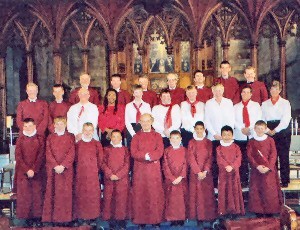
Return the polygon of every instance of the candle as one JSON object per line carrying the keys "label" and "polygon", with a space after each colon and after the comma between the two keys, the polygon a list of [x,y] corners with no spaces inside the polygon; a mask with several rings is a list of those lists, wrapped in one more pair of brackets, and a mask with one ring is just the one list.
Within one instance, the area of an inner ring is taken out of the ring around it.
{"label": "candle", "polygon": [[295,135],[299,134],[298,133],[298,122],[296,117],[295,119]]}
{"label": "candle", "polygon": [[7,128],[11,128],[12,126],[12,116],[6,116],[6,126]]}
{"label": "candle", "polygon": [[294,134],[294,123],[292,118],[291,120],[291,132],[293,136]]}

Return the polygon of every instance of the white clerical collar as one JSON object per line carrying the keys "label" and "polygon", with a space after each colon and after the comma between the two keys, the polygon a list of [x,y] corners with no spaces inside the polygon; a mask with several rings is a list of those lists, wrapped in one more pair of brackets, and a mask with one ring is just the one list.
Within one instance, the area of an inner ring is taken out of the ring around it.
{"label": "white clerical collar", "polygon": [[181,146],[181,142],[179,145],[175,145],[171,144],[171,145],[173,148],[174,149],[179,149]]}
{"label": "white clerical collar", "polygon": [[83,140],[81,141],[87,142],[91,142],[93,138],[94,137],[88,138],[86,138],[83,134],[81,139]]}
{"label": "white clerical collar", "polygon": [[113,143],[111,140],[110,143],[114,148],[118,148],[122,147],[122,141],[118,144],[113,144]]}
{"label": "white clerical collar", "polygon": [[228,75],[224,76],[223,74],[222,78],[224,79],[228,79],[230,77]]}
{"label": "white clerical collar", "polygon": [[143,92],[146,92],[147,90],[148,89],[143,89]]}
{"label": "white clerical collar", "polygon": [[254,132],[253,137],[254,139],[258,141],[262,141],[266,140],[268,136],[265,134],[261,136],[257,136],[256,132],[255,134]]}
{"label": "white clerical collar", "polygon": [[142,104],[143,102],[142,98],[138,103],[135,98],[133,101],[133,103],[137,105],[138,104]]}
{"label": "white clerical collar", "polygon": [[64,135],[65,131],[66,130],[62,131],[58,131],[55,129],[54,133],[55,133],[59,136],[60,136]]}
{"label": "white clerical collar", "polygon": [[198,141],[202,141],[206,136],[206,133],[203,134],[203,137],[199,138],[201,137],[198,137],[196,132],[193,132],[193,138]]}
{"label": "white clerical collar", "polygon": [[116,92],[120,92],[120,88],[118,88],[114,90],[118,91]]}
{"label": "white clerical collar", "polygon": [[29,101],[32,102],[36,102],[37,98],[33,99],[28,98]]}
{"label": "white clerical collar", "polygon": [[143,130],[142,131],[146,133],[150,133],[152,130],[151,129],[147,131]]}
{"label": "white clerical collar", "polygon": [[23,129],[23,134],[28,137],[34,137],[32,136],[36,135],[37,131],[36,128],[32,134],[30,134],[26,133]]}
{"label": "white clerical collar", "polygon": [[203,89],[204,87],[204,85],[200,86],[197,86],[197,89]]}
{"label": "white clerical collar", "polygon": [[177,88],[175,87],[173,88],[169,87],[169,90],[175,90]]}
{"label": "white clerical collar", "polygon": [[59,104],[63,102],[63,99],[59,99],[61,100],[55,100],[57,104],[58,103]]}
{"label": "white clerical collar", "polygon": [[86,89],[88,89],[89,86],[88,85],[84,85],[82,86],[81,87],[81,88]]}
{"label": "white clerical collar", "polygon": [[227,147],[231,145],[234,141],[232,139],[230,142],[226,143],[222,140],[220,140],[220,144],[225,147]]}

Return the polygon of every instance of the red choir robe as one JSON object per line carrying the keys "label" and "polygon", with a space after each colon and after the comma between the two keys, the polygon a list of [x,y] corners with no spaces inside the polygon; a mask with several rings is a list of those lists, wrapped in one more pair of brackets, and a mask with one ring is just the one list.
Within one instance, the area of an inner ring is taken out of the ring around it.
{"label": "red choir robe", "polygon": [[[225,147],[221,145],[217,147],[217,162],[219,170],[218,198],[218,211],[220,215],[233,214],[245,214],[243,197],[242,194],[242,190],[240,181],[239,168],[241,164],[241,152],[238,146],[234,142],[229,146]],[[225,167],[229,165],[234,168],[231,172],[227,172]]]}
{"label": "red choir robe", "polygon": [[[164,148],[161,135],[152,130],[151,132],[146,132],[140,131],[134,135],[131,144],[131,155],[134,160],[132,187],[132,219],[134,224],[157,224],[161,222],[163,218],[164,200],[164,193],[162,181],[162,176],[160,159],[163,155]],[[151,161],[145,160],[145,153],[149,153]]]}
{"label": "red choir robe", "polygon": [[211,88],[205,87],[205,86],[202,88],[197,88],[197,100],[202,102],[205,103],[210,99],[213,97],[212,91]]}
{"label": "red choir robe", "polygon": [[251,100],[252,100],[259,103],[260,105],[269,98],[268,97],[268,92],[266,87],[264,83],[259,81],[255,81],[252,83],[244,83],[241,87],[241,91],[243,87],[247,85],[251,87],[252,89],[252,95]]}
{"label": "red choir robe", "polygon": [[[267,137],[267,139],[262,141],[258,141],[254,139],[251,139],[248,144],[247,149],[248,160],[249,160],[251,167],[250,179],[249,196],[248,208],[250,212],[261,213],[263,214],[280,213],[281,209],[282,201],[282,196],[279,179],[276,166],[277,153],[275,143],[272,137]],[[260,173],[257,169],[257,165],[263,165],[272,170],[264,174]],[[260,153],[263,155],[261,157]],[[258,149],[260,152],[259,154]]]}
{"label": "red choir robe", "polygon": [[[163,167],[165,178],[164,186],[165,190],[165,219],[168,221],[186,220],[186,203],[188,195],[187,192],[187,182],[186,177],[187,173],[186,150],[183,146],[178,149],[175,149],[171,146],[164,150],[164,156]],[[183,177],[182,181],[176,185],[171,184],[175,179],[179,177],[179,175]]]}
{"label": "red choir robe", "polygon": [[104,114],[103,112],[104,108],[103,104],[98,107],[99,112],[98,121],[98,126],[102,133],[104,133],[106,128],[113,129],[117,129],[121,131],[122,132],[125,126],[125,109],[124,105],[120,104],[118,104],[118,108],[115,114],[114,113],[114,106],[108,106]]}
{"label": "red choir robe", "polygon": [[[68,222],[72,221],[72,208],[73,176],[74,173],[73,166],[75,154],[75,143],[74,136],[66,132],[60,136],[55,133],[49,135],[47,139],[46,152],[46,159],[47,181],[46,191],[45,195],[42,220],[44,222]],[[55,173],[54,167],[62,164],[65,168],[64,172],[60,174]]]}
{"label": "red choir robe", "polygon": [[[212,151],[212,142],[208,139],[204,138],[203,140],[197,140],[193,139],[189,142],[188,149],[188,160],[190,168],[189,189],[189,219],[195,219],[203,221],[209,221],[215,219],[217,216],[217,211],[216,200],[214,190],[213,177],[211,171],[211,167],[213,158]],[[208,171],[205,178],[201,180],[198,179],[198,172]]]}
{"label": "red choir robe", "polygon": [[178,104],[180,107],[181,102],[185,100],[185,90],[181,88],[177,87],[174,89],[170,89],[171,100],[172,104]]}
{"label": "red choir robe", "polygon": [[131,102],[131,96],[129,92],[125,90],[120,89],[118,93],[118,104],[120,104],[124,105],[124,106],[130,102]]}
{"label": "red choir robe", "polygon": [[[97,90],[91,87],[88,87],[88,90],[90,94],[89,102],[90,102],[98,106],[100,103],[100,96]],[[80,100],[78,96],[78,91],[82,88],[80,87],[77,88],[71,91],[69,99],[69,102],[73,105],[79,102]]]}
{"label": "red choir robe", "polygon": [[54,101],[49,104],[49,113],[48,130],[52,133],[54,133],[54,126],[53,121],[54,123],[54,118],[59,117],[59,116],[67,118],[67,113],[71,105],[69,102],[62,101],[61,103],[56,103],[58,102]]}
{"label": "red choir robe", "polygon": [[[116,147],[111,146],[104,148],[104,156],[102,168],[104,173],[104,194],[103,205],[102,220],[123,220],[127,219],[128,215],[128,203],[130,182],[129,181],[129,169],[130,155],[127,147]],[[115,175],[120,179],[116,181],[110,180],[111,175]]]}
{"label": "red choir robe", "polygon": [[37,99],[36,102],[30,102],[29,99],[25,99],[27,100],[22,101],[18,104],[17,111],[17,115],[16,119],[19,130],[20,135],[23,135],[23,120],[26,118],[33,118],[35,122],[37,131],[37,134],[44,136],[48,125],[49,114],[48,105],[46,101],[40,100]]}
{"label": "red choir robe", "polygon": [[234,77],[228,77],[228,79],[224,79],[223,77],[217,77],[219,78],[214,78],[213,84],[222,84],[224,87],[224,92],[223,96],[227,98],[232,100],[233,104],[240,102],[240,94],[239,85],[237,79]]}
{"label": "red choir robe", "polygon": [[[18,219],[25,219],[38,218],[42,217],[43,184],[44,174],[42,170],[44,162],[44,139],[41,135],[36,135],[29,137],[22,135],[17,139],[15,155],[16,155],[16,171],[17,195],[17,206],[16,211]],[[26,174],[30,169],[34,171],[34,178],[28,178]]]}
{"label": "red choir robe", "polygon": [[155,92],[151,90],[146,90],[148,91],[143,91],[143,93],[142,100],[150,104],[150,107],[153,108],[153,106],[157,105],[158,103],[158,98],[156,92]]}
{"label": "red choir robe", "polygon": [[85,220],[98,218],[100,215],[100,200],[101,194],[99,176],[99,171],[100,171],[103,159],[103,151],[102,146],[100,142],[93,139],[89,142],[85,142],[81,140],[76,144],[75,159],[75,179],[74,183],[75,187],[74,192],[74,208],[73,213],[75,219],[85,219]]}

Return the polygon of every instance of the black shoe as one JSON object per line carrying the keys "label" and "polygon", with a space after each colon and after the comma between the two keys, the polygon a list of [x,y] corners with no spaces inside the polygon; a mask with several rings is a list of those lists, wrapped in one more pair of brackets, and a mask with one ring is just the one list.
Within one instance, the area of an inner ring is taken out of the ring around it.
{"label": "black shoe", "polygon": [[139,230],[140,228],[140,230],[145,228],[146,226],[146,224],[140,224],[138,228]]}
{"label": "black shoe", "polygon": [[281,187],[283,188],[287,188],[288,187],[288,183],[282,183]]}

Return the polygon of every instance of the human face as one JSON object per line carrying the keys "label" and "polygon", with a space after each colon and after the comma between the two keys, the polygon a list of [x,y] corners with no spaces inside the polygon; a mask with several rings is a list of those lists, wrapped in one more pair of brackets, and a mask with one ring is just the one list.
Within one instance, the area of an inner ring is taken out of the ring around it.
{"label": "human face", "polygon": [[167,105],[165,104],[170,104],[171,102],[171,98],[170,93],[162,93],[161,98],[161,100],[162,104]]}
{"label": "human face", "polygon": [[222,64],[220,68],[221,75],[224,76],[228,76],[230,71],[231,71],[231,66],[228,64]]}
{"label": "human face", "polygon": [[194,129],[197,135],[197,137],[202,138],[204,136],[205,128],[201,125],[197,125]]}
{"label": "human face", "polygon": [[23,123],[23,129],[25,133],[29,135],[33,134],[36,129],[36,125],[32,122],[27,122],[29,123]]}
{"label": "human face", "polygon": [[119,77],[112,77],[111,82],[111,84],[114,89],[119,89],[121,85],[121,81]]}
{"label": "human face", "polygon": [[147,90],[148,86],[148,82],[149,82],[147,78],[139,78],[139,84],[142,86],[143,90]]}
{"label": "human face", "polygon": [[151,116],[147,114],[145,114],[141,116],[140,121],[141,126],[144,132],[145,131],[150,131],[152,126],[153,120]]}
{"label": "human face", "polygon": [[170,89],[171,88],[175,88],[177,85],[178,80],[176,76],[172,74],[169,74],[167,77],[167,83]]}
{"label": "human face", "polygon": [[262,136],[264,135],[266,130],[266,126],[264,125],[255,125],[254,130],[256,132],[257,136],[261,137]]}
{"label": "human face", "polygon": [[143,93],[144,92],[140,89],[136,89],[135,91],[134,89],[133,96],[135,99],[142,99]]}
{"label": "human face", "polygon": [[174,135],[174,134],[170,136],[170,142],[172,146],[179,146],[182,140],[181,136],[177,134]]}
{"label": "human face", "polygon": [[118,132],[113,132],[111,135],[111,140],[114,145],[115,145],[119,144],[122,140],[122,137],[120,133]]}
{"label": "human face", "polygon": [[228,143],[232,141],[233,137],[233,136],[232,132],[228,131],[223,131],[221,135],[222,136],[222,140],[226,143]]}
{"label": "human face", "polygon": [[83,129],[82,133],[85,138],[90,139],[93,137],[94,129],[92,126],[86,126],[86,124],[83,128]]}
{"label": "human face", "polygon": [[80,103],[87,103],[89,100],[90,95],[88,90],[80,90],[78,94],[79,100],[80,98]]}
{"label": "human face", "polygon": [[255,69],[246,69],[244,75],[248,83],[249,82],[253,82],[255,80],[256,74],[254,70]]}
{"label": "human face", "polygon": [[85,88],[89,86],[90,82],[90,76],[86,74],[80,76],[80,81],[81,87],[84,87]]}
{"label": "human face", "polygon": [[60,100],[63,99],[64,91],[62,88],[63,87],[53,87],[53,94],[56,100]]}
{"label": "human face", "polygon": [[197,72],[194,77],[194,81],[195,85],[203,85],[205,82],[205,78],[203,74],[204,73],[198,72]]}
{"label": "human face", "polygon": [[245,102],[251,99],[252,94],[250,89],[248,88],[246,88],[242,90],[241,95],[243,101]]}
{"label": "human face", "polygon": [[196,101],[197,93],[197,89],[194,88],[194,89],[187,90],[186,93],[187,98],[191,101],[189,102],[193,102]]}
{"label": "human face", "polygon": [[55,122],[54,126],[56,131],[59,132],[64,132],[66,127],[66,126],[65,122],[61,121],[57,121],[59,122]]}
{"label": "human face", "polygon": [[114,105],[116,100],[116,96],[117,97],[115,92],[113,91],[109,91],[107,95],[107,99],[109,104],[112,105]]}
{"label": "human face", "polygon": [[38,91],[37,87],[33,86],[28,86],[26,90],[26,92],[28,96],[29,99],[33,100],[37,98]]}
{"label": "human face", "polygon": [[274,86],[276,87],[271,87],[270,92],[271,97],[273,98],[274,96],[274,98],[278,97],[281,91],[279,88],[280,87]]}
{"label": "human face", "polygon": [[223,97],[224,89],[221,87],[215,87],[214,89],[213,87],[213,92],[214,98],[222,98]]}

